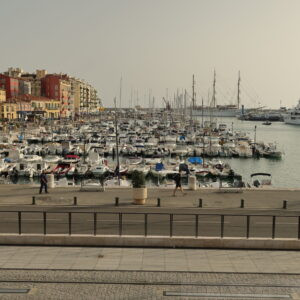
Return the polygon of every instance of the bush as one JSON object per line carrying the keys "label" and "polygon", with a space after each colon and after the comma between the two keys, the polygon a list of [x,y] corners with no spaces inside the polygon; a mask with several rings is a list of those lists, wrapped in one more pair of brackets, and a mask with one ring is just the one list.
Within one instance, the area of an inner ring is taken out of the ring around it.
{"label": "bush", "polygon": [[134,170],[131,175],[132,182],[133,188],[141,188],[145,187],[146,183],[145,177],[144,173],[140,171]]}

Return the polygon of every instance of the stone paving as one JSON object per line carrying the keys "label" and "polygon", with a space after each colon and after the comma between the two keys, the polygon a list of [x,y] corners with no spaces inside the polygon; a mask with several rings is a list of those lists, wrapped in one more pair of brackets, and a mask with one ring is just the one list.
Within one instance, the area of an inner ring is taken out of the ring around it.
{"label": "stone paving", "polygon": [[162,271],[201,272],[231,272],[260,273],[287,273],[300,274],[300,252],[296,251],[274,251],[240,250],[180,249],[109,248],[87,247],[47,247],[9,246],[0,246],[0,268],[11,269],[53,269],[76,270],[111,270]]}
{"label": "stone paving", "polygon": [[21,297],[27,299],[295,299],[299,300],[300,282],[300,276],[288,274],[257,274],[233,273],[193,272],[125,271],[67,270],[6,270],[0,269],[0,279],[1,285],[0,292],[3,288],[10,289],[31,289],[27,295],[1,295],[1,299],[17,299]]}
{"label": "stone paving", "polygon": [[[157,198],[161,197],[161,206],[167,208],[195,208],[198,204],[199,197],[203,199],[203,208],[239,208],[243,198],[245,202],[245,208],[254,209],[261,209],[265,208],[276,209],[282,208],[283,204],[283,200],[288,200],[287,210],[300,210],[300,189],[244,189],[242,193],[230,192],[222,192],[218,189],[200,189],[195,191],[187,190],[185,197],[179,194],[175,197],[172,197],[172,189],[168,189],[148,188],[148,198],[145,206],[140,206],[140,208],[155,207],[157,202]],[[77,198],[78,205],[90,206],[97,205],[104,209],[109,209],[114,207],[115,197],[120,197],[120,207],[137,209],[137,205],[132,205],[132,188],[122,188],[108,189],[104,192],[80,192],[80,188],[76,187],[60,188],[51,189],[48,195],[38,195],[38,187],[27,185],[10,185],[0,185],[0,204],[4,210],[6,205],[30,205],[32,202],[32,196],[36,196],[36,203],[44,205],[72,205],[75,195]]]}

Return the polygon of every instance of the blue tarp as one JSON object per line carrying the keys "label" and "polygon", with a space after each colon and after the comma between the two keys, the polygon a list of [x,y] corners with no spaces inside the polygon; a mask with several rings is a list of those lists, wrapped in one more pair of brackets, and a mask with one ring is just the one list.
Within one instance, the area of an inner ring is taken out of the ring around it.
{"label": "blue tarp", "polygon": [[195,164],[202,164],[203,160],[199,157],[189,157],[188,160],[190,163]]}
{"label": "blue tarp", "polygon": [[161,163],[157,163],[155,166],[155,170],[158,171],[160,171],[164,169],[164,165]]}
{"label": "blue tarp", "polygon": [[180,138],[180,141],[185,140],[185,136],[180,136],[179,140]]}
{"label": "blue tarp", "polygon": [[4,161],[7,162],[11,162],[13,161],[9,158],[4,158]]}

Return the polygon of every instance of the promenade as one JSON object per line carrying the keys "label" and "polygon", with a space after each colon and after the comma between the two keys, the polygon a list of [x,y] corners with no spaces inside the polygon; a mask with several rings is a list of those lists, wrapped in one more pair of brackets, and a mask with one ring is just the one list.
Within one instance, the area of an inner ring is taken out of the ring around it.
{"label": "promenade", "polygon": [[[198,249],[185,248],[181,249],[163,248],[112,247],[16,246],[0,245],[0,293],[12,299],[19,299],[20,295],[13,294],[13,290],[26,291],[25,299],[300,299],[300,252],[284,250]],[[300,214],[300,190],[245,190],[241,192],[225,192],[221,193],[217,190],[208,189],[195,191],[187,191],[185,196],[172,197],[172,189],[149,189],[146,206],[137,206],[132,204],[131,189],[109,189],[104,192],[80,192],[78,187],[51,189],[48,195],[39,195],[37,187],[18,185],[0,186],[0,211],[14,210],[29,211],[41,210],[53,213],[61,211],[83,212],[88,211],[136,212],[197,213],[275,214],[284,216]],[[0,219],[1,231],[13,225],[12,219],[4,215]],[[25,219],[28,228],[36,228],[35,220],[31,218]],[[79,233],[81,228],[89,219],[77,220],[76,227]],[[283,200],[288,200],[287,209],[282,208]],[[57,219],[57,227],[64,223],[63,219]],[[240,208],[241,198],[245,201],[245,208]],[[161,207],[156,207],[158,196],[161,200]],[[203,207],[199,209],[199,198],[203,199]],[[115,197],[119,197],[119,206],[115,206]],[[32,196],[36,197],[36,204],[32,205]],[[212,222],[202,223],[206,226],[216,224]],[[74,207],[74,197],[77,197],[77,205]],[[262,226],[267,227],[267,223],[262,221]],[[225,225],[229,226],[231,221],[229,219]],[[82,232],[86,233],[87,227]]]}
{"label": "promenade", "polygon": [[[161,204],[162,208],[170,208],[174,209],[191,208],[197,207],[199,199],[203,198],[203,208],[239,208],[241,199],[245,199],[245,207],[251,209],[264,209],[281,208],[283,200],[288,200],[288,209],[295,210],[300,210],[300,189],[241,189],[243,190],[225,188],[221,189],[203,188],[193,191],[186,189],[185,191],[186,195],[182,196],[179,190],[174,198],[172,195],[172,189],[160,188],[148,188],[148,198],[145,205],[139,208],[148,208],[156,206],[157,202],[157,198],[161,198]],[[90,206],[97,205],[109,208],[113,206],[116,197],[120,198],[120,207],[129,208],[138,208],[132,204],[132,188],[121,188],[107,189],[103,192],[81,192],[79,187],[73,187],[49,189],[49,194],[38,195],[39,186],[23,185],[0,185],[0,205],[26,205],[32,203],[32,196],[37,197],[37,204],[52,205],[71,205],[75,196],[78,200],[78,205]]]}

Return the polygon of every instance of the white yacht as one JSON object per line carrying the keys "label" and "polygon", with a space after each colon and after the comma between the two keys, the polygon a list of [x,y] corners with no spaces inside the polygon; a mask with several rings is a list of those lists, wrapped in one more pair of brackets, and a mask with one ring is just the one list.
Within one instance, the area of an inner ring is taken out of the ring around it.
{"label": "white yacht", "polygon": [[284,122],[287,124],[300,125],[300,98],[296,107],[287,111],[287,112],[284,116]]}

